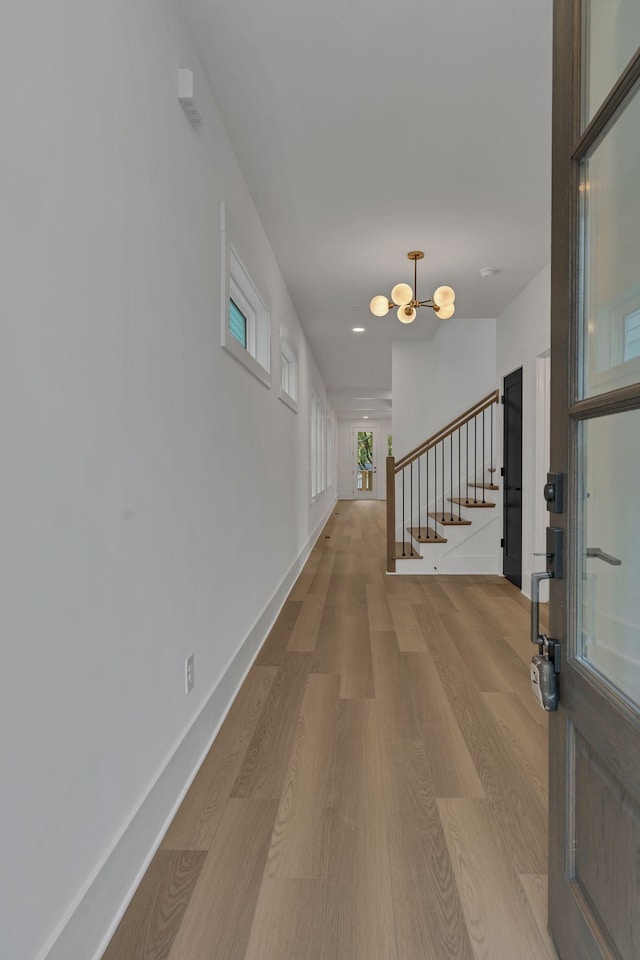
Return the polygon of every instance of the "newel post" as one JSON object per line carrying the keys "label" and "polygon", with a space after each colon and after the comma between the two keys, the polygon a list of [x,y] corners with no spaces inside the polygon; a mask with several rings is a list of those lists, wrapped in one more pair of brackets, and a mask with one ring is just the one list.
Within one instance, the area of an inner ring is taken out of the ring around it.
{"label": "newel post", "polygon": [[395,458],[389,455],[386,459],[386,491],[387,513],[387,573],[396,573],[396,543],[395,536],[396,516],[395,493]]}

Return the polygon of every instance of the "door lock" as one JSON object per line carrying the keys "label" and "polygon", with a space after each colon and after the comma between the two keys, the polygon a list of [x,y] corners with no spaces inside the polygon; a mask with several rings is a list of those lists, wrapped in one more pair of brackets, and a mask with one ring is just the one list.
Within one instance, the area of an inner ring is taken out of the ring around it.
{"label": "door lock", "polygon": [[547,712],[552,712],[558,710],[558,688],[557,675],[553,664],[547,654],[533,656],[530,668],[530,676],[532,689],[535,697],[540,706]]}
{"label": "door lock", "polygon": [[532,659],[530,667],[530,679],[533,693],[540,706],[546,711],[550,712],[558,709],[558,686],[557,675],[559,671],[559,652],[557,642],[539,631],[539,587],[541,580],[552,579],[552,574],[547,571],[532,573],[531,582],[532,605],[531,610],[531,642],[538,646],[539,652]]}
{"label": "door lock", "polygon": [[554,513],[561,513],[564,511],[563,496],[563,481],[564,475],[561,473],[547,473],[547,481],[544,487],[544,497],[547,503],[547,510]]}
{"label": "door lock", "polygon": [[539,620],[539,593],[540,583],[544,580],[561,578],[563,574],[563,532],[561,528],[546,528],[546,551],[543,555],[546,559],[546,571],[536,572],[531,575],[531,642],[538,647],[538,654],[532,658],[530,669],[530,678],[533,692],[537,701],[543,709],[550,712],[558,709],[558,682],[557,677],[560,667],[559,643],[540,631]]}

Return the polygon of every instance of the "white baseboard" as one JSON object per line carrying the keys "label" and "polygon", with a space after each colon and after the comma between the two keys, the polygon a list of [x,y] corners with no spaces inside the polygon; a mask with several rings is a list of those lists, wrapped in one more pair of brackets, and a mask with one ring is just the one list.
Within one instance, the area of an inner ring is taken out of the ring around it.
{"label": "white baseboard", "polygon": [[238,649],[198,715],[171,752],[138,808],[107,851],[35,960],[99,960],[113,935],[168,827],[211,746],[239,689],[278,616],[295,581],[336,505],[335,499],[291,566],[262,613]]}

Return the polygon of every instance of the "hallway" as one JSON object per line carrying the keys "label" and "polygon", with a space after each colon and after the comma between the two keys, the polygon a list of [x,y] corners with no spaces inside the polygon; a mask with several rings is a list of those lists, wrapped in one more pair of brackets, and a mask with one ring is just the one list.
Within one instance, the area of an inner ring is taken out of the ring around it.
{"label": "hallway", "polygon": [[105,955],[105,960],[506,960],[552,960],[556,955],[546,932],[547,723],[530,692],[528,674],[530,650],[528,603],[516,588],[500,577],[392,577],[385,575],[385,502],[340,501],[308,560]]}

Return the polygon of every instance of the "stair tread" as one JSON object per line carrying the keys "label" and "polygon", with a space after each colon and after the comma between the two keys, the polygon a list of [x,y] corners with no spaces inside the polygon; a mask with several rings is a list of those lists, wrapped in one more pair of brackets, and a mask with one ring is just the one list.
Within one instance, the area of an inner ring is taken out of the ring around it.
{"label": "stair tread", "polygon": [[430,512],[429,516],[441,524],[446,526],[449,525],[471,525],[472,521],[464,518],[459,519],[454,513],[445,513],[443,518],[442,512],[436,512]]}
{"label": "stair tread", "polygon": [[408,539],[404,545],[405,552],[403,556],[403,545],[402,541],[396,543],[396,547],[395,558],[403,560],[420,559],[422,558],[421,554],[414,548]]}
{"label": "stair tread", "polygon": [[493,502],[488,501],[476,500],[461,498],[449,498],[449,502],[459,504],[467,508],[473,509],[480,508],[494,508],[496,504]]}
{"label": "stair tread", "polygon": [[413,539],[420,543],[424,543],[428,544],[433,543],[446,543],[447,539],[437,534],[434,528],[430,527],[410,527],[412,528],[407,528]]}
{"label": "stair tread", "polygon": [[493,490],[498,490],[500,489],[498,485],[490,483],[470,483],[469,486],[471,488],[475,488]]}

